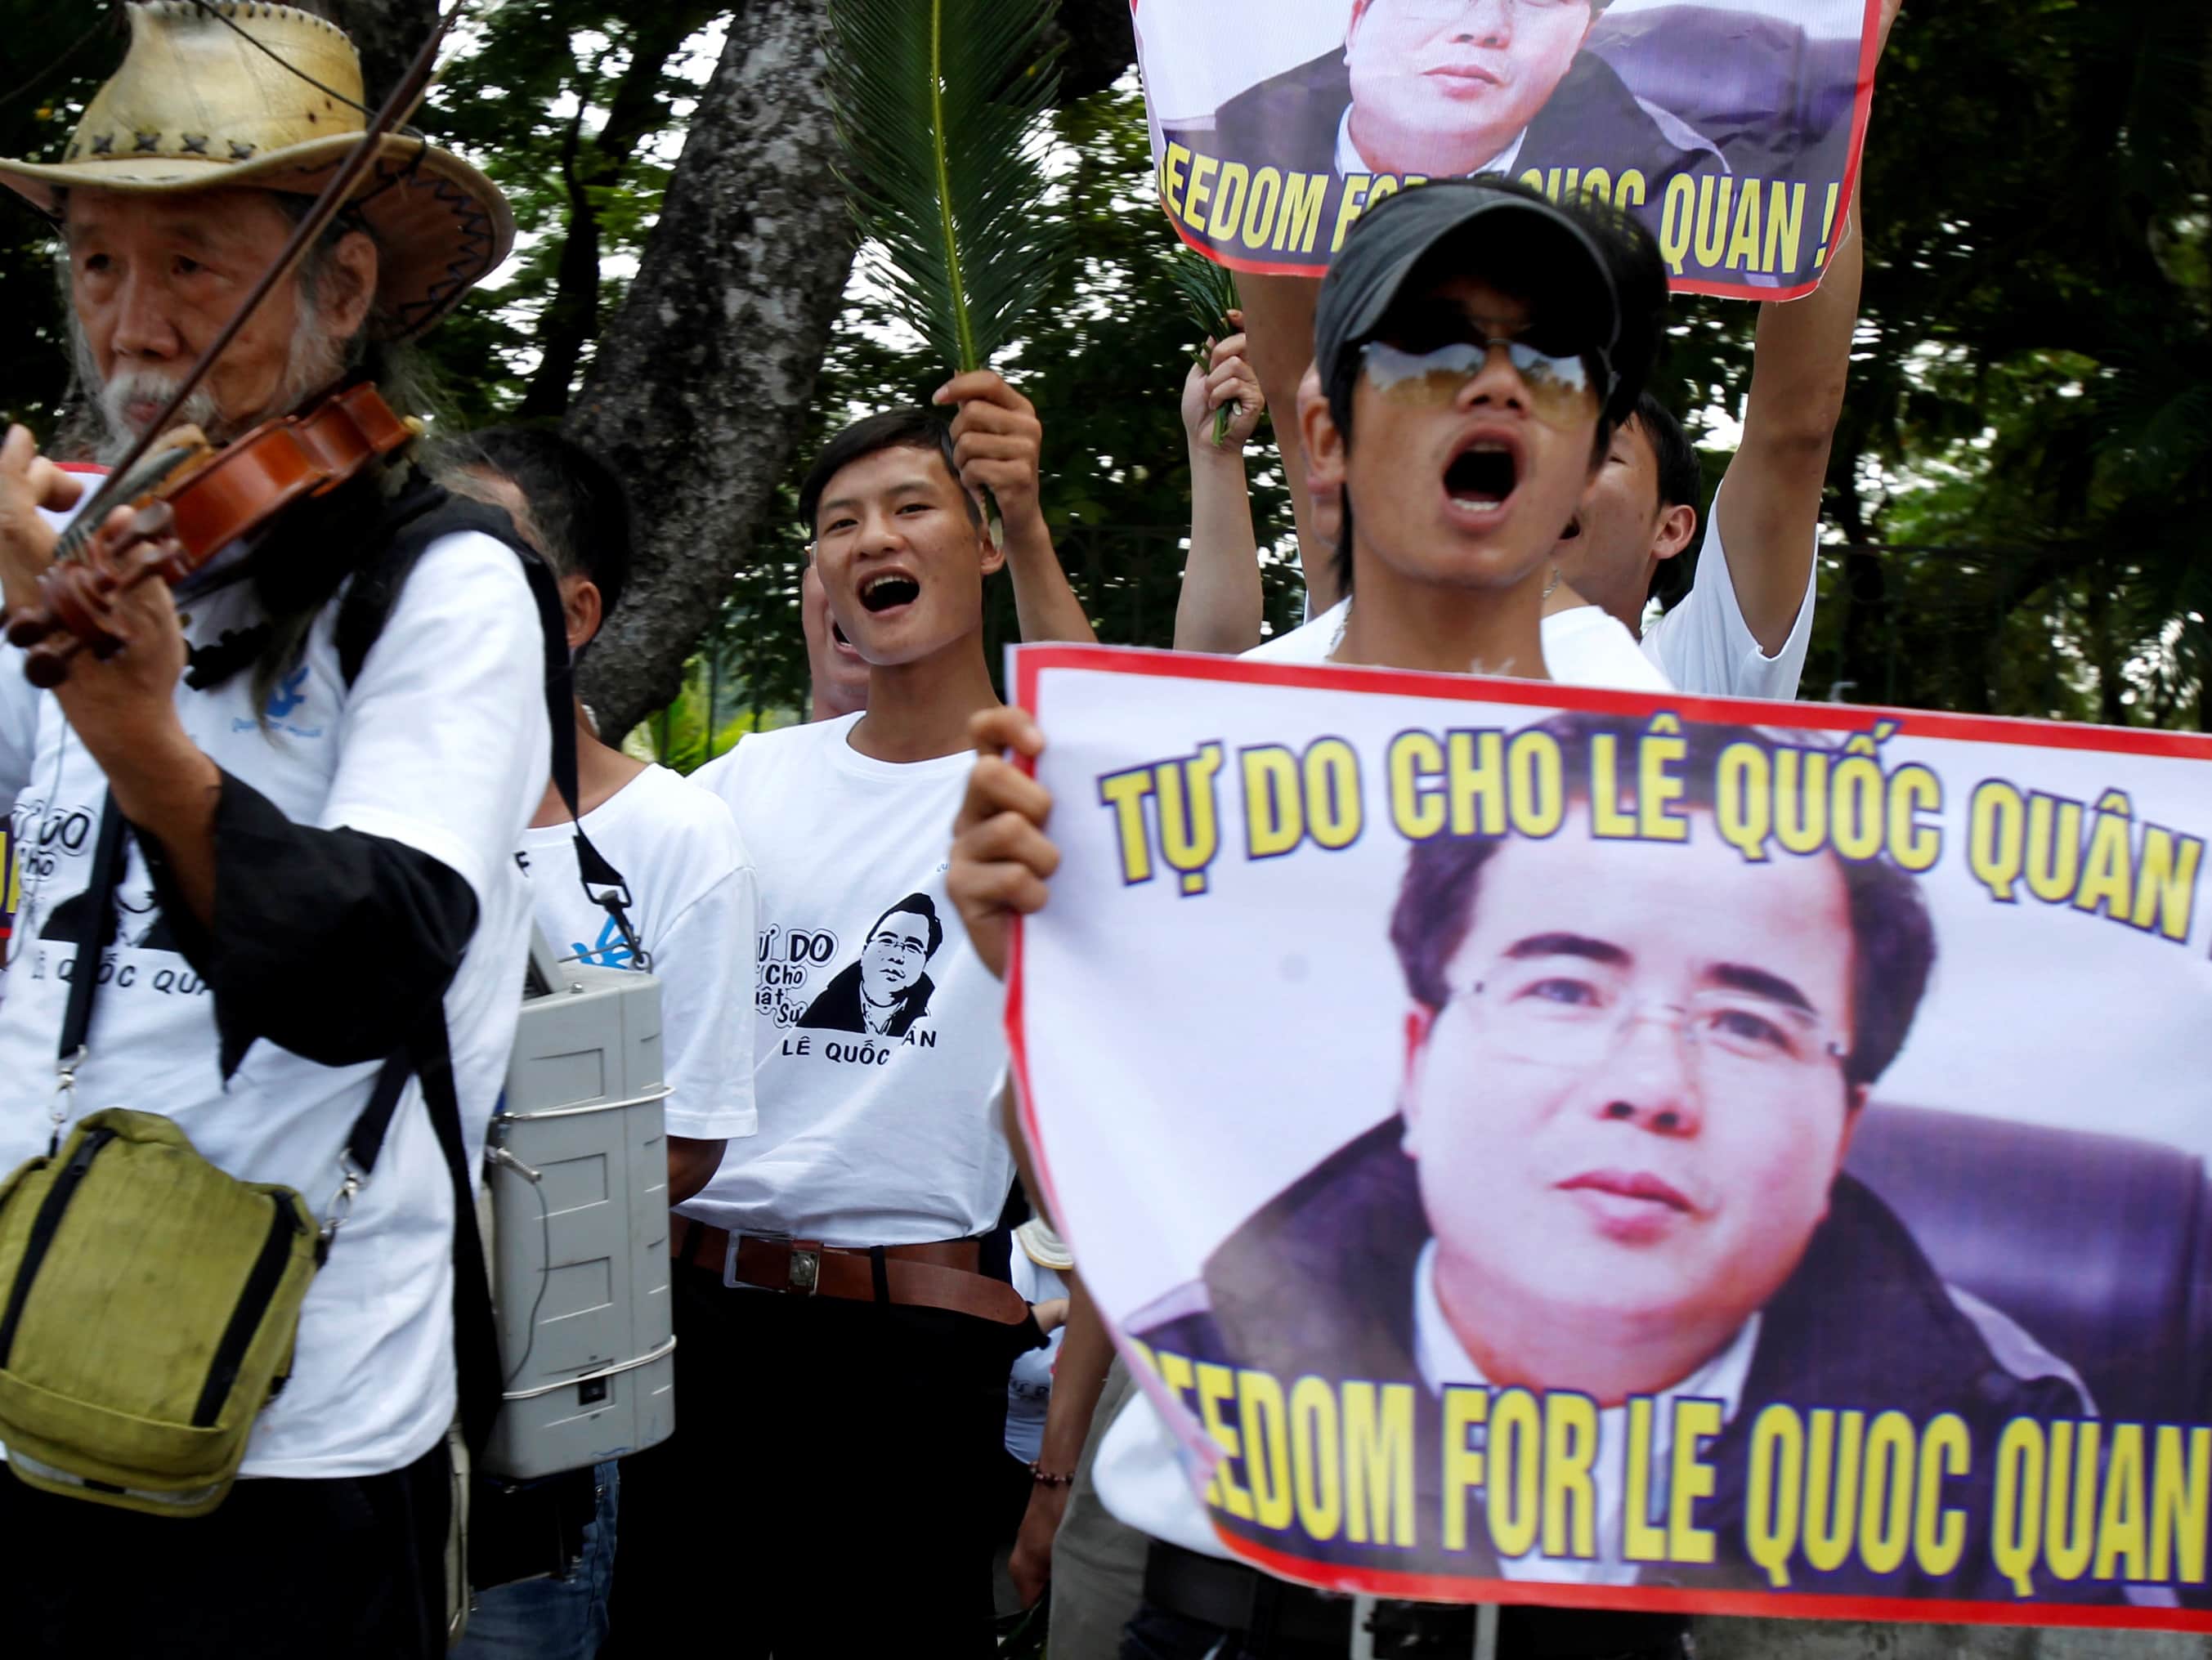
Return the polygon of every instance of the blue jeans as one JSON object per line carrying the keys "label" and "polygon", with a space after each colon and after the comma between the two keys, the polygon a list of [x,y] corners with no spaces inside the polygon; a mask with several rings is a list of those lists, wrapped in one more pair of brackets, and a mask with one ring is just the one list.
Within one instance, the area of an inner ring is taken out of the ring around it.
{"label": "blue jeans", "polygon": [[582,1554],[567,1577],[543,1577],[499,1586],[481,1593],[471,1608],[465,1637],[448,1660],[593,1660],[609,1630],[609,1602],[616,1547],[619,1467],[610,1460],[593,1468],[599,1500],[596,1516],[584,1529]]}

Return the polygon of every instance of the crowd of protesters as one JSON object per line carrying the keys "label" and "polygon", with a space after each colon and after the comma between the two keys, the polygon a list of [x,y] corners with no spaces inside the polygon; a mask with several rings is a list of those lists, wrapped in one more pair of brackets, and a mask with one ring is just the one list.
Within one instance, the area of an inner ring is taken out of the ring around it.
{"label": "crowd of protesters", "polygon": [[[1093,637],[1048,531],[1048,435],[1018,390],[983,371],[836,432],[801,485],[810,719],[754,734],[688,779],[624,753],[575,702],[576,801],[548,785],[540,647],[515,551],[551,568],[571,658],[586,653],[629,587],[632,508],[603,461],[550,433],[510,428],[441,439],[422,459],[440,489],[505,514],[497,535],[462,519],[425,544],[366,658],[344,660],[344,582],[402,532],[398,508],[364,495],[174,599],[158,583],[131,599],[131,642],[46,696],[0,660],[0,789],[21,839],[104,811],[129,824],[123,908],[167,919],[118,948],[171,951],[199,976],[197,998],[102,994],[85,1076],[180,1122],[233,1174],[321,1193],[345,1130],[410,1022],[443,1012],[472,1152],[480,1152],[514,1017],[503,1006],[531,921],[563,955],[652,971],[661,982],[678,1429],[665,1443],[548,1488],[528,1572],[477,1576],[462,1652],[548,1657],[662,1654],[702,1639],[743,1656],[984,1655],[1017,1622],[1062,1659],[1469,1652],[1474,1610],[1411,1602],[1355,1633],[1352,1604],[1230,1560],[1023,1170],[1001,1017],[1009,919],[1045,904],[1056,861],[1042,789],[1006,756],[1037,754],[1048,736],[995,693],[983,645],[986,589],[1005,572],[1025,641]],[[1710,498],[1681,420],[1649,386],[1668,322],[1666,274],[1648,234],[1605,209],[1486,177],[1406,191],[1362,215],[1325,281],[1261,277],[1182,391],[1193,523],[1174,643],[1192,651],[1779,699],[1796,696],[1812,623],[1820,500],[1858,307],[1860,241],[1840,227],[1816,294],[1761,309],[1739,447]],[[16,1551],[18,1652],[417,1655],[446,1646],[455,1389],[444,1245],[456,1220],[428,1125],[403,1116],[310,1298],[295,1367],[225,1505],[196,1520],[143,1517],[0,1478],[0,1515]],[[10,165],[5,182],[60,222],[82,378],[100,417],[80,461],[125,451],[293,222],[298,196],[240,139],[231,162],[161,177]],[[434,151],[442,191],[367,198],[326,234],[185,411],[222,442],[429,322],[493,262],[506,210],[481,174]],[[0,1006],[0,1073],[48,1076],[72,999],[46,964],[70,898],[96,891],[89,859],[30,883]],[[88,481],[12,429],[0,459],[0,576],[23,608]],[[1296,501],[1308,620],[1265,639],[1246,455],[1269,413]],[[1505,1612],[1498,1654],[1655,1657],[1684,1652],[1680,1620],[1520,1608]],[[570,815],[624,873],[632,903],[618,926],[586,899]],[[45,1098],[10,1103],[0,1169],[35,1155],[49,1132]],[[283,576],[350,536],[357,560],[319,587]],[[1675,559],[1694,573],[1656,617],[1655,576]],[[319,22],[285,49],[336,51]],[[179,7],[141,28],[201,27]]]}

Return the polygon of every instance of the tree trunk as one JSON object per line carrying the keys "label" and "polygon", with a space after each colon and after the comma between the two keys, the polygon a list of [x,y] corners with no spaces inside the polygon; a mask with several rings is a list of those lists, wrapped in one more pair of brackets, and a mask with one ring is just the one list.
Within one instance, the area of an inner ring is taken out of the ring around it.
{"label": "tree trunk", "polygon": [[588,149],[580,146],[583,106],[604,95],[588,76],[579,88],[579,107],[564,147],[562,176],[568,200],[565,237],[554,287],[537,332],[541,360],[516,415],[518,419],[556,418],[564,414],[586,347],[599,332],[600,234],[592,191],[617,184],[640,143],[667,120],[659,96],[667,61],[690,35],[704,27],[719,10],[719,0],[685,0],[685,3],[653,7],[629,33],[629,63],[606,101],[608,116]]}
{"label": "tree trunk", "polygon": [[374,111],[394,86],[437,21],[437,0],[329,0],[328,16],[349,34],[360,53],[368,106]]}
{"label": "tree trunk", "polygon": [[611,741],[678,690],[684,661],[713,620],[775,497],[799,434],[853,258],[855,240],[845,197],[831,170],[838,149],[822,84],[824,0],[752,0],[734,15],[720,64],[701,98],[639,273],[605,333],[565,427],[607,457],[629,483],[638,518],[637,561],[624,604],[582,665],[585,691]]}

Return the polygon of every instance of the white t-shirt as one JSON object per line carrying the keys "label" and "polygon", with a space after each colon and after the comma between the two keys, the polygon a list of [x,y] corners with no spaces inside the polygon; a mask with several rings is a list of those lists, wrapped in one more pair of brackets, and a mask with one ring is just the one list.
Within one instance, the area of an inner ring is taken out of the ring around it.
{"label": "white t-shirt", "polygon": [[[1592,605],[1543,616],[1540,628],[1540,643],[1548,672],[1560,684],[1664,691],[1674,689],[1658,666],[1638,649],[1636,639],[1620,622]],[[1328,660],[1339,647],[1352,602],[1348,598],[1312,621],[1266,642],[1243,655],[1256,660],[1316,664]]]}
{"label": "white t-shirt", "polygon": [[[209,693],[178,687],[175,708],[196,745],[295,822],[388,837],[426,853],[467,881],[479,905],[478,926],[443,1002],[472,1169],[502,1085],[515,1027],[530,919],[528,887],[510,855],[544,789],[549,750],[540,623],[516,556],[500,542],[471,532],[440,538],[422,555],[349,690],[340,672],[331,605],[313,624],[301,665],[265,702],[269,731],[258,726],[246,672]],[[402,1468],[438,1442],[455,1414],[449,1176],[416,1085],[410,1080],[375,1169],[305,1300],[290,1383],[258,1419],[241,1469],[248,1476],[348,1478]],[[379,1067],[324,1067],[259,1040],[224,1085],[211,995],[173,946],[137,845],[118,891],[118,933],[96,999],[76,1111],[125,1106],[171,1116],[204,1157],[240,1180],[294,1186],[320,1216],[338,1183],[337,1158]],[[50,696],[25,696],[21,653],[0,647],[0,796],[20,844],[42,852],[27,864],[0,1023],[0,1171],[46,1152],[57,1048],[82,913],[105,782]],[[243,583],[179,596],[195,643],[251,623],[257,613]]]}
{"label": "white t-shirt", "polygon": [[[586,834],[623,876],[633,901],[628,917],[660,983],[664,1067],[672,1092],[665,1104],[665,1128],[671,1134],[702,1140],[750,1136],[757,1126],[753,1096],[753,953],[757,919],[757,887],[753,866],[726,805],[673,772],[657,765],[647,769],[580,820]],[[556,956],[610,967],[637,967],[611,916],[588,897],[579,879],[572,824],[525,829],[515,860],[529,878],[537,922]]]}
{"label": "white t-shirt", "polygon": [[710,1184],[677,1211],[734,1232],[807,1238],[840,1246],[911,1243],[969,1237],[995,1226],[1013,1180],[1012,1160],[997,1119],[995,1084],[1008,1055],[1002,1027],[1003,988],[976,958],[945,887],[951,827],[974,759],[968,751],[913,763],[887,763],[860,754],[848,743],[860,714],[751,735],[692,776],[728,804],[756,863],[760,891],[755,1073],[759,1133],[729,1149]]}
{"label": "white t-shirt", "polygon": [[[1045,1347],[1024,1351],[1013,1360],[1009,1375],[1005,1443],[1008,1454],[1026,1465],[1039,1459],[1054,1368],[1066,1329],[1064,1321],[1049,1333]],[[1009,1278],[1015,1290],[1031,1305],[1069,1295],[1062,1274],[1036,1263],[1017,1242],[1012,1253]]]}
{"label": "white t-shirt", "polygon": [[1807,587],[1789,634],[1779,651],[1771,657],[1763,652],[1743,617],[1720,533],[1717,489],[1708,514],[1694,581],[1687,594],[1648,628],[1641,642],[1644,654],[1661,667],[1674,687],[1695,693],[1788,701],[1796,698],[1808,646],[1817,587],[1817,562],[1808,571]]}
{"label": "white t-shirt", "polygon": [[[1550,672],[1561,683],[1790,701],[1796,699],[1808,648],[1816,593],[1817,569],[1808,572],[1808,585],[1790,634],[1778,653],[1770,658],[1762,651],[1742,616],[1715,513],[1709,514],[1693,586],[1680,602],[1651,625],[1639,643],[1623,624],[1594,605],[1547,614],[1541,620],[1541,645]],[[1341,637],[1352,602],[1349,597],[1309,623],[1268,641],[1246,655],[1268,660],[1320,663],[1333,654]]]}
{"label": "white t-shirt", "polygon": [[[1099,1498],[1109,1512],[1130,1527],[1194,1552],[1228,1560],[1230,1554],[1219,1541],[1178,1460],[1175,1437],[1146,1395],[1134,1389],[1100,1444],[1094,1462],[1094,1480]],[[1636,690],[1673,690],[1638,650],[1625,626],[1593,605],[1545,617],[1542,642],[1547,667],[1560,684]],[[1348,599],[1312,623],[1244,654],[1251,659],[1322,662],[1334,649],[1350,603]]]}

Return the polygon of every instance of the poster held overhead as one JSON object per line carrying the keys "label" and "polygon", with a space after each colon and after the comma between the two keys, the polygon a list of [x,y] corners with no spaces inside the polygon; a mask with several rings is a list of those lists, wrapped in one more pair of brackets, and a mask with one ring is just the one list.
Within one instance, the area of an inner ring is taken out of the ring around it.
{"label": "poster held overhead", "polygon": [[1143,0],[1134,14],[1160,201],[1180,236],[1238,271],[1319,277],[1361,212],[1393,192],[1435,179],[1494,173],[1524,180],[1555,197],[1585,192],[1633,213],[1655,234],[1677,289],[1759,300],[1792,299],[1814,289],[1851,198],[1881,37],[1880,0]]}

